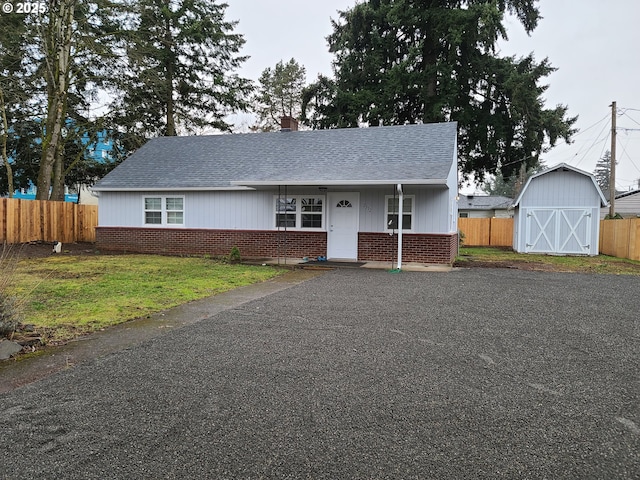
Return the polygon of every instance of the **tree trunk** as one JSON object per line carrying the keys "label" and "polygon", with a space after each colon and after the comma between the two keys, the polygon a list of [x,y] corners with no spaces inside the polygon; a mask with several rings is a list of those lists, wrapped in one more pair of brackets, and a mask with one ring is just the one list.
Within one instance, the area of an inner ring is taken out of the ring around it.
{"label": "tree trunk", "polygon": [[8,133],[9,131],[8,122],[6,112],[6,107],[2,91],[0,88],[0,111],[2,115],[2,161],[6,169],[8,186],[8,197],[12,199],[14,192],[14,187],[12,166],[9,162],[7,150]]}
{"label": "tree trunk", "polygon": [[65,201],[65,191],[64,172],[63,157],[60,153],[57,157],[53,167],[53,187],[51,193],[50,200],[55,201]]}
{"label": "tree trunk", "polygon": [[176,136],[175,113],[174,109],[175,109],[173,97],[173,78],[174,74],[173,51],[173,39],[171,33],[171,24],[170,19],[167,18],[165,22],[166,33],[165,34],[165,65],[167,74],[166,83],[166,136]]}
{"label": "tree trunk", "polygon": [[[44,38],[46,55],[45,62],[45,76],[47,84],[48,103],[47,108],[47,117],[42,145],[42,154],[37,182],[37,192],[36,197],[39,201],[49,199],[49,193],[52,183],[52,174],[55,162],[63,162],[62,134],[66,119],[67,98],[70,80],[71,52],[75,0],[60,0],[56,9],[53,2],[49,12],[49,24]],[[64,185],[54,184],[54,191],[64,190]],[[57,182],[64,181],[63,176],[58,176]]]}
{"label": "tree trunk", "polygon": [[423,123],[437,122],[442,120],[442,114],[440,106],[436,104],[438,93],[438,56],[440,45],[439,39],[431,33],[432,27],[427,23],[423,28],[427,33],[423,41],[422,48],[422,63],[421,67],[424,81],[421,94],[422,98],[422,119]]}

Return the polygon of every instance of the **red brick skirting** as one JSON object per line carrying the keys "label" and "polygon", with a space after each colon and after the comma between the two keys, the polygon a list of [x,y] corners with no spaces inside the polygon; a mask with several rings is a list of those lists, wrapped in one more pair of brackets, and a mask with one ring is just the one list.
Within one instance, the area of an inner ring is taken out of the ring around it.
{"label": "red brick skirting", "polygon": [[[234,246],[238,247],[242,256],[246,258],[281,257],[295,258],[324,256],[327,252],[327,232],[286,231],[222,230],[113,227],[96,227],[96,245],[98,249],[112,251],[177,255],[202,255],[227,256]],[[413,262],[443,264],[452,264],[457,254],[457,235],[419,234],[403,234],[403,262]],[[397,235],[391,236],[385,233],[374,233],[360,232],[358,242],[358,261],[395,261],[397,257]]]}
{"label": "red brick skirting", "polygon": [[[452,264],[457,254],[458,241],[457,234],[411,234],[403,233],[402,262],[411,262],[441,264]],[[360,232],[358,244],[358,261],[395,261],[397,257],[398,240],[396,235],[391,235],[384,233],[376,233]]]}
{"label": "red brick skirting", "polygon": [[176,255],[202,255],[227,256],[235,245],[239,248],[241,256],[246,258],[283,257],[299,258],[326,255],[326,232],[312,232],[290,231],[285,232],[271,231],[183,229],[135,228],[123,227],[96,227],[96,247],[103,250]]}

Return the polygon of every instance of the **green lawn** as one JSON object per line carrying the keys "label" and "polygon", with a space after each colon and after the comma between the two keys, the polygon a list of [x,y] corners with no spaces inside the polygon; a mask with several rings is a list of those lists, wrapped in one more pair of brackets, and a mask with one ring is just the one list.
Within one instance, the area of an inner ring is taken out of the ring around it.
{"label": "green lawn", "polygon": [[225,263],[203,258],[184,258],[146,255],[100,255],[96,256],[54,256],[46,258],[20,260],[12,273],[13,277],[8,290],[18,298],[21,306],[23,323],[34,324],[39,331],[45,331],[51,340],[62,340],[166,309],[174,306],[222,292],[241,286],[263,281],[281,274],[282,270],[266,266],[251,266]]}
{"label": "green lawn", "polygon": [[603,255],[593,256],[563,256],[515,253],[512,249],[484,247],[461,247],[456,263],[463,266],[465,262],[495,262],[541,264],[558,271],[567,271],[589,273],[640,275],[640,262],[636,261]]}

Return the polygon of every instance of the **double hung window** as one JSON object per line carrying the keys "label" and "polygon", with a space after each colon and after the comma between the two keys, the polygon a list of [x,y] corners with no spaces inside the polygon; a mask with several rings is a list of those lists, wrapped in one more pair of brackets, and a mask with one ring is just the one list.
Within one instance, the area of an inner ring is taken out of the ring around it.
{"label": "double hung window", "polygon": [[322,229],[324,226],[324,207],[325,203],[323,197],[315,197],[300,195],[295,196],[279,197],[275,197],[275,227],[280,228],[303,229]]}
{"label": "double hung window", "polygon": [[[386,213],[385,217],[386,221],[386,229],[390,231],[398,229],[398,221],[400,206],[398,197],[388,196],[386,198]],[[409,231],[413,230],[413,222],[415,198],[414,196],[403,196],[402,214],[402,227],[403,231]]]}
{"label": "double hung window", "polygon": [[184,197],[154,197],[144,197],[144,224],[149,225],[184,226]]}

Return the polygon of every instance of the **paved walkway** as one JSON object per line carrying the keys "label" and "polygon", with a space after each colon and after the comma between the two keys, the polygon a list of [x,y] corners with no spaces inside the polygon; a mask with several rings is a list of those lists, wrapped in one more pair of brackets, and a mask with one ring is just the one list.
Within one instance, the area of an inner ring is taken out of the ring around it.
{"label": "paved walkway", "polygon": [[636,310],[640,278],[483,269],[459,270],[448,273],[405,272],[394,275],[381,270],[342,269],[334,270],[225,309],[192,323],[121,350],[88,360],[35,383],[0,395],[0,478],[367,478],[604,478],[637,478],[640,470],[640,389],[638,384],[640,327]]}

